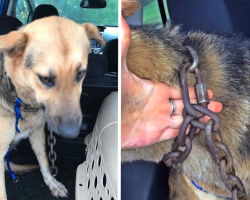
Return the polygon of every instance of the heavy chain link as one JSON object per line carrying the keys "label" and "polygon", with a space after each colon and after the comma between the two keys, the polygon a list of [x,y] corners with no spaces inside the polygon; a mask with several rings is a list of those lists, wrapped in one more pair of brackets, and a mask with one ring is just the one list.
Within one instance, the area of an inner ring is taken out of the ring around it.
{"label": "heavy chain link", "polygon": [[51,175],[55,177],[55,175],[56,177],[58,173],[58,169],[55,165],[55,162],[57,158],[57,155],[53,148],[56,143],[56,139],[51,128],[50,129],[50,134],[48,138],[48,144],[50,147],[50,151],[48,155],[49,157],[49,159],[52,164],[50,168],[50,171]]}
{"label": "heavy chain link", "polygon": [[[228,148],[223,142],[220,130],[220,118],[213,112],[207,108],[209,101],[208,93],[206,85],[202,81],[200,70],[197,68],[198,64],[198,58],[197,54],[194,49],[190,47],[186,47],[193,59],[193,62],[191,66],[187,65],[183,66],[179,73],[183,99],[184,103],[184,110],[183,114],[184,120],[179,132],[178,136],[175,140],[172,146],[171,152],[164,155],[163,160],[167,166],[175,166],[179,163],[183,163],[190,153],[192,149],[192,141],[196,133],[197,129],[205,130],[205,136],[208,149],[212,156],[215,162],[218,165],[222,180],[225,184],[228,190],[232,192],[232,200],[246,200],[247,198],[244,186],[241,180],[235,175],[235,171],[232,154]],[[191,104],[189,96],[187,80],[186,75],[187,71],[191,73],[195,74],[196,80],[196,90],[197,100],[198,104]],[[209,116],[211,119],[205,124],[201,123],[199,119],[205,116]],[[179,147],[185,147],[184,151],[180,151]],[[188,131],[189,126],[190,126],[190,130]]]}

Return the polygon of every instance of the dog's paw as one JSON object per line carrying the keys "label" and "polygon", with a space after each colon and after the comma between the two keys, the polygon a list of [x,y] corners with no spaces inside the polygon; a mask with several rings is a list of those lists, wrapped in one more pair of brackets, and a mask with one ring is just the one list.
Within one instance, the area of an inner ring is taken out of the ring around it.
{"label": "dog's paw", "polygon": [[61,183],[57,181],[54,177],[49,177],[51,178],[47,178],[45,181],[46,185],[47,184],[51,191],[53,196],[58,197],[58,196],[63,197],[68,197],[68,192],[65,186]]}

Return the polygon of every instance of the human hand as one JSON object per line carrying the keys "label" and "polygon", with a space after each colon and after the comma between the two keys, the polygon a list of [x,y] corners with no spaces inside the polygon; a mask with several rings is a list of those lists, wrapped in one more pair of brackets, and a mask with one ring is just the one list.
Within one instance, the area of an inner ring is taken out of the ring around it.
{"label": "human hand", "polygon": [[[134,148],[151,145],[155,143],[174,138],[178,135],[179,129],[183,121],[182,112],[184,107],[182,98],[181,89],[171,87],[164,83],[155,83],[145,80],[139,78],[129,71],[126,64],[126,57],[131,38],[129,26],[127,24],[124,18],[122,16],[122,40],[121,47],[122,51],[121,62],[121,75],[122,73],[121,82],[122,82],[121,89],[121,97],[122,101],[121,106],[121,146],[123,149],[128,148]],[[217,113],[222,110],[222,103],[211,101],[208,107],[212,111]],[[194,88],[189,88],[190,99],[191,103],[196,103],[196,96]],[[173,99],[176,109],[174,115],[170,115],[172,108],[172,106],[168,99]],[[206,117],[200,120],[204,123],[210,118]],[[209,90],[209,98],[213,98],[213,93]]]}

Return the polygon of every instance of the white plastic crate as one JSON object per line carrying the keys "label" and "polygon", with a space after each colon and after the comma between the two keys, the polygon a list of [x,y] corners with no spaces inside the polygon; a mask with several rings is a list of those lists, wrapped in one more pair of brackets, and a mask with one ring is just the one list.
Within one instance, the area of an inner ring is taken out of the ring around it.
{"label": "white plastic crate", "polygon": [[117,196],[118,182],[117,183],[118,176],[118,95],[116,92],[110,94],[103,102],[99,112],[95,126],[92,134],[85,139],[85,143],[87,144],[86,153],[86,161],[78,167],[77,171],[76,186],[76,200],[117,200]]}

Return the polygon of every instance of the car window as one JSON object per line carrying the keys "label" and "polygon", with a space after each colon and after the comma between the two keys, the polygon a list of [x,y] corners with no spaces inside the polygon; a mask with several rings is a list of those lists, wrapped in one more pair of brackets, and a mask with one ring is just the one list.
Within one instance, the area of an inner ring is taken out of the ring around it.
{"label": "car window", "polygon": [[[36,6],[43,4],[48,4],[52,5],[56,7],[59,13],[59,16],[68,18],[73,20],[78,23],[91,22],[95,24],[95,25],[114,26],[118,26],[118,0],[107,0],[107,7],[102,9],[89,9],[81,8],[80,5],[81,0],[36,0]],[[18,0],[18,2],[16,8],[16,17],[25,24],[28,22],[29,12],[27,2],[29,0]]]}
{"label": "car window", "polygon": [[[162,20],[157,0],[144,0],[143,3],[143,24],[162,24]],[[168,2],[164,0],[164,6],[168,21],[170,18],[168,11],[167,4],[166,2]]]}
{"label": "car window", "polygon": [[28,21],[30,12],[27,2],[24,0],[18,0],[17,3],[15,13],[17,18],[24,24],[26,24]]}

